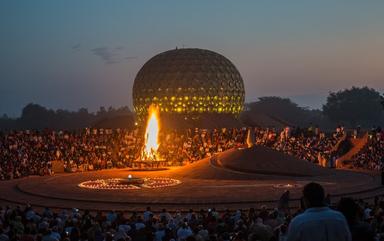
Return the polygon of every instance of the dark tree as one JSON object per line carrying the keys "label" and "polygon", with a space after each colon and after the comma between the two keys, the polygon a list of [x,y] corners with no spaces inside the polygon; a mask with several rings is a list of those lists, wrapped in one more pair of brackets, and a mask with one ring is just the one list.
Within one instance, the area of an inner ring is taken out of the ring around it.
{"label": "dark tree", "polygon": [[335,92],[331,92],[327,98],[327,103],[323,106],[323,110],[324,114],[328,116],[332,120],[338,122],[348,123],[352,125],[362,125],[366,126],[371,125],[375,125],[382,120],[383,114],[383,110],[381,104],[382,98],[379,92],[373,89],[366,87],[359,88],[357,87],[353,87],[350,89],[346,89],[341,91]]}
{"label": "dark tree", "polygon": [[247,123],[258,122],[257,118],[262,118],[262,116],[266,116],[272,120],[276,123],[281,123],[281,125],[305,126],[312,124],[320,124],[320,122],[324,122],[321,111],[317,110],[310,110],[306,108],[301,107],[287,98],[283,98],[274,96],[268,97],[261,97],[258,101],[250,103],[246,105],[246,110],[242,116],[243,122]]}
{"label": "dark tree", "polygon": [[44,107],[37,104],[30,103],[23,108],[22,113],[20,120],[22,129],[23,128],[40,129],[48,128],[52,126],[52,123],[54,123],[54,119],[55,113],[53,110],[49,110]]}
{"label": "dark tree", "polygon": [[119,128],[131,128],[134,124],[133,113],[126,106],[116,109],[109,107],[107,111],[104,107],[100,107],[96,114],[88,112],[87,108],[81,108],[77,111],[70,111],[61,109],[55,110],[48,109],[37,104],[30,103],[23,108],[21,117],[19,118],[11,119],[4,115],[0,120],[0,130],[21,129],[35,129],[39,130],[47,128],[50,129],[63,129],[70,130],[79,129],[87,127],[92,127],[97,124],[98,127]]}
{"label": "dark tree", "polygon": [[381,102],[383,109],[384,107],[384,96],[381,96]]}
{"label": "dark tree", "polygon": [[256,111],[261,112],[268,115],[273,116],[279,117],[289,121],[294,119],[299,116],[302,116],[304,109],[300,107],[289,99],[288,98],[284,98],[273,96],[268,97],[259,97],[259,101],[248,104],[247,108],[251,111]]}

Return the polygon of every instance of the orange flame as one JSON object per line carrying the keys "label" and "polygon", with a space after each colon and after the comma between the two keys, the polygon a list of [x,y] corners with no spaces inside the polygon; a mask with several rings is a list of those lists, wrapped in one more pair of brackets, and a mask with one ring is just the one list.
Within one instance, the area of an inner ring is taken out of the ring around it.
{"label": "orange flame", "polygon": [[149,109],[149,118],[147,124],[145,135],[145,144],[143,152],[143,159],[146,160],[156,160],[157,151],[159,147],[159,141],[158,139],[160,127],[159,124],[159,115],[158,108],[151,106]]}

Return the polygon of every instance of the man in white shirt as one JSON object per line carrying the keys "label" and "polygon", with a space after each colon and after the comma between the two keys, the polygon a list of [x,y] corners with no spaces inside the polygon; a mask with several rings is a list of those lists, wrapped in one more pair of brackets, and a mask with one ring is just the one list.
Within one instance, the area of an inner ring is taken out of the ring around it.
{"label": "man in white shirt", "polygon": [[135,230],[137,231],[142,229],[146,227],[146,225],[144,224],[142,219],[140,217],[135,224]]}
{"label": "man in white shirt", "polygon": [[190,228],[187,223],[183,223],[181,227],[177,230],[177,233],[178,241],[183,241],[187,239],[188,237],[193,235],[193,233],[191,229]]}
{"label": "man in white shirt", "polygon": [[143,215],[144,221],[145,222],[149,221],[149,220],[153,215],[153,214],[150,207],[147,207],[146,210]]}
{"label": "man in white shirt", "polygon": [[163,224],[160,224],[157,230],[155,231],[154,236],[154,241],[162,241],[166,234],[166,232],[165,228]]}
{"label": "man in white shirt", "polygon": [[160,221],[161,220],[165,219],[167,222],[171,219],[172,219],[172,217],[170,213],[166,211],[168,210],[164,209],[163,209],[159,216],[160,217]]}
{"label": "man in white shirt", "polygon": [[291,222],[288,229],[287,241],[351,241],[351,235],[345,218],[342,214],[327,207],[324,202],[324,188],[319,184],[313,182],[306,185],[303,190],[303,198],[306,209],[303,213],[295,217]]}

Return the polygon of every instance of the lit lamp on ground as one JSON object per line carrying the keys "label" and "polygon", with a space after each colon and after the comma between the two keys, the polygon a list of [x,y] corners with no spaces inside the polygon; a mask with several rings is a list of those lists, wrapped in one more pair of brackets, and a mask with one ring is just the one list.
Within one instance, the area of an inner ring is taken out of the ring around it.
{"label": "lit lamp on ground", "polygon": [[144,179],[142,178],[133,177],[131,174],[129,174],[127,179],[119,179],[119,180],[115,182],[119,184],[134,185],[140,185],[144,184]]}
{"label": "lit lamp on ground", "polygon": [[163,188],[177,185],[181,183],[179,180],[165,177],[149,177],[139,178],[133,177],[129,174],[128,178],[115,178],[92,180],[86,181],[79,184],[78,183],[78,187],[90,189],[109,190],[131,190],[150,189]]}

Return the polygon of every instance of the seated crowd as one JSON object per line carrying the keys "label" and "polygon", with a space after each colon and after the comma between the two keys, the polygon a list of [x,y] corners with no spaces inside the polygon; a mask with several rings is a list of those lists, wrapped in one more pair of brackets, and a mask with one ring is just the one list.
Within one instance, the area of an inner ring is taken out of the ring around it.
{"label": "seated crowd", "polygon": [[[79,171],[96,170],[117,167],[130,167],[136,159],[140,157],[144,140],[138,130],[87,129],[81,132],[49,131],[14,131],[7,133],[0,133],[0,180],[17,178],[30,175],[45,175],[51,173],[51,160],[62,160],[66,169],[70,171]],[[193,162],[233,147],[243,145],[246,134],[246,129],[224,129],[211,131],[196,129],[183,132],[169,132],[160,136],[162,142],[158,151],[163,158],[169,161],[168,165],[178,165],[188,162]]]}
{"label": "seated crowd", "polygon": [[81,211],[75,208],[71,210],[59,210],[55,212],[48,208],[39,211],[30,206],[13,208],[7,207],[0,208],[0,241],[12,240],[33,241],[57,241],[61,240],[76,241],[124,241],[128,240],[149,241],[269,241],[302,241],[307,240],[316,241],[320,240],[337,241],[377,241],[384,240],[384,202],[377,197],[372,205],[360,200],[356,201],[350,198],[342,198],[335,207],[328,207],[322,186],[316,183],[309,183],[304,188],[301,208],[296,208],[294,212],[289,209],[276,208],[272,210],[263,206],[259,209],[238,210],[234,211],[226,210],[218,211],[214,209],[190,210],[184,213],[174,210],[170,212],[164,209],[155,213],[149,207],[143,212],[90,212],[85,210]]}
{"label": "seated crowd", "polygon": [[317,127],[316,128],[310,127],[305,129],[285,127],[280,133],[275,131],[274,129],[255,129],[256,144],[268,146],[274,149],[296,157],[299,159],[306,160],[313,163],[321,164],[322,159],[329,161],[336,155],[334,148],[337,143],[345,134],[343,127],[338,127],[333,134],[327,135]]}
{"label": "seated crowd", "polygon": [[175,160],[181,163],[184,161],[193,162],[208,157],[210,157],[214,154],[234,147],[238,147],[244,145],[247,131],[246,129],[222,129],[221,130],[215,129],[211,131],[204,129],[200,130],[198,129],[192,130],[190,129],[183,133],[175,131],[161,135],[159,140],[164,140],[160,145],[159,151],[161,156],[165,159],[170,160]]}
{"label": "seated crowd", "polygon": [[[47,175],[51,173],[51,161],[56,160],[64,161],[64,165],[67,171],[83,171],[113,168],[130,167],[134,165],[134,161],[140,157],[144,141],[143,136],[138,130],[110,129],[86,129],[78,132],[58,131],[13,131],[6,133],[0,133],[0,180],[11,179],[31,175]],[[166,133],[160,133],[159,139],[162,140],[158,151],[163,159],[167,160],[167,165],[181,165],[199,160],[234,147],[242,147],[247,141],[247,135],[251,129],[243,128],[224,129],[211,130],[201,129],[191,129],[184,131],[170,131]],[[333,147],[344,133],[341,127],[335,132],[328,135],[316,128],[294,129],[287,127],[280,132],[274,129],[268,129],[256,128],[252,129],[254,141],[256,145],[264,145],[283,152],[314,163],[321,163],[321,158],[330,160]]]}
{"label": "seated crowd", "polygon": [[353,167],[357,168],[361,168],[370,170],[381,171],[384,165],[384,131],[379,128],[375,128],[368,134],[368,142],[352,159],[352,163]]}

